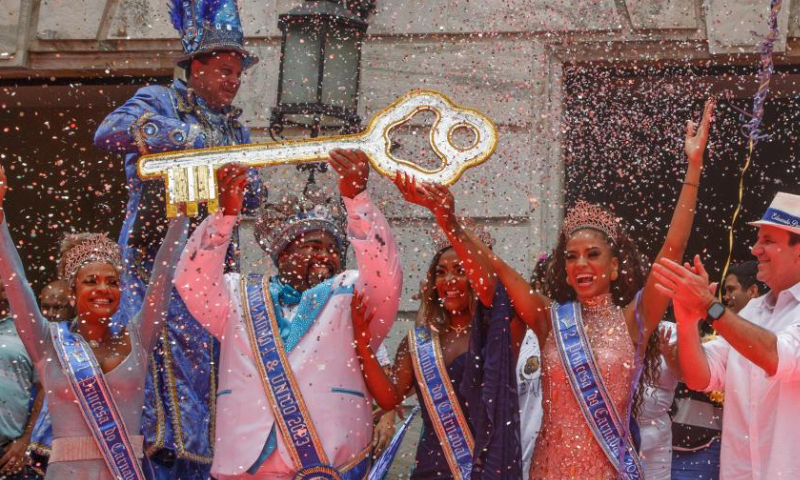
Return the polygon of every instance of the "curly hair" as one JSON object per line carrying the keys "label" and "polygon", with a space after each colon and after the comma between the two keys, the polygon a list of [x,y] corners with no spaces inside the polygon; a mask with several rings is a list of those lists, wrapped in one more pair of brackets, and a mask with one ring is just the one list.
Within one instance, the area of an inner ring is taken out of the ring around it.
{"label": "curly hair", "polygon": [[[598,230],[591,229],[600,233],[619,262],[620,270],[618,278],[611,283],[611,292],[614,304],[623,308],[633,301],[638,291],[644,287],[650,265],[646,258],[640,253],[632,239],[627,234],[622,233],[615,239]],[[575,290],[567,283],[566,258],[567,235],[562,232],[544,276],[550,298],[559,303],[563,303],[576,300],[577,296]],[[644,358],[644,369],[635,394],[632,412],[636,416],[640,411],[646,384],[657,385],[661,374],[659,341],[657,333],[653,332],[647,341]],[[624,227],[619,230],[625,232]]]}
{"label": "curly hair", "polygon": [[552,254],[545,254],[540,256],[531,274],[529,283],[534,290],[548,298],[552,298],[552,296],[546,276],[549,266],[553,259]]}
{"label": "curly hair", "polygon": [[[438,250],[432,259],[429,265],[424,283],[422,288],[420,302],[420,311],[417,318],[417,325],[422,324],[440,331],[442,331],[449,326],[449,317],[442,306],[436,287],[436,269],[440,259],[445,252],[452,248],[452,246],[448,246]],[[470,311],[474,311],[476,306],[477,298],[474,291],[471,287],[468,290]]]}

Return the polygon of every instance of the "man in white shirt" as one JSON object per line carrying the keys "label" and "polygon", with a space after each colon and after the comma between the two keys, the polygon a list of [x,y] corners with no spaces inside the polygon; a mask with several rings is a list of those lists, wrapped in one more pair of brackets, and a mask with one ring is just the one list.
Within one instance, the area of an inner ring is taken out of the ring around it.
{"label": "man in white shirt", "polygon": [[[371,201],[366,191],[369,163],[362,151],[334,150],[329,162],[340,177],[339,189],[347,211],[347,221],[334,213],[335,205],[296,205],[292,208],[269,208],[256,227],[256,239],[277,266],[278,274],[268,279],[253,275],[223,274],[225,253],[242,204],[247,169],[231,164],[220,169],[220,213],[208,217],[192,235],[177,267],[175,283],[190,312],[221,342],[219,381],[216,405],[215,453],[211,472],[218,480],[241,479],[287,480],[299,477],[318,478],[315,468],[336,469],[344,480],[363,480],[367,473],[373,424],[372,402],[362,376],[354,346],[350,303],[354,288],[365,294],[378,324],[372,330],[375,349],[388,333],[396,316],[401,290],[402,277],[397,248],[385,218]],[[347,241],[352,244],[359,269],[342,271]],[[280,357],[269,362],[269,355]]]}
{"label": "man in white shirt", "polygon": [[722,297],[723,303],[735,313],[739,313],[751,300],[767,293],[769,289],[765,284],[757,279],[758,269],[758,261],[748,261],[742,263],[736,264],[730,267],[726,275],[723,285],[723,292]]}
{"label": "man in white shirt", "polygon": [[[678,329],[679,362],[688,388],[705,391],[725,390],[725,399],[722,432],[721,480],[799,478],[800,457],[797,453],[796,440],[800,427],[800,418],[797,414],[800,403],[800,196],[779,192],[762,219],[751,224],[759,227],[758,238],[751,251],[758,261],[758,278],[772,288],[770,293],[752,300],[737,314],[715,300],[708,283],[708,276],[697,256],[693,266],[664,261],[654,266],[659,289],[674,300]],[[697,323],[703,319],[709,320],[722,338],[701,345]]]}

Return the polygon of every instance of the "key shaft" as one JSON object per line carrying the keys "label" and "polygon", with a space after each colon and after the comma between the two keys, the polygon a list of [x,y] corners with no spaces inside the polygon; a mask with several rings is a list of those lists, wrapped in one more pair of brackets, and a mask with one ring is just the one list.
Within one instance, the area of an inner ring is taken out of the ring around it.
{"label": "key shaft", "polygon": [[[139,177],[144,180],[162,178],[166,182],[168,214],[172,218],[177,212],[177,205],[186,204],[187,215],[196,215],[198,203],[208,202],[209,212],[217,211],[217,195],[216,170],[225,164],[235,162],[253,167],[321,161],[327,160],[330,151],[337,148],[363,150],[378,173],[391,177],[397,172],[409,174],[419,180],[449,185],[455,182],[466,169],[481,163],[491,156],[497,145],[497,131],[491,120],[476,111],[456,106],[443,94],[428,90],[416,90],[408,93],[372,117],[365,131],[356,134],[265,143],[177,151],[141,156],[138,165]],[[442,164],[436,168],[424,168],[412,162],[394,156],[391,150],[390,133],[398,127],[410,122],[415,115],[425,111],[434,113],[436,118],[429,134],[430,144]],[[452,139],[454,132],[462,128],[471,131],[475,140],[466,147],[455,146]]]}

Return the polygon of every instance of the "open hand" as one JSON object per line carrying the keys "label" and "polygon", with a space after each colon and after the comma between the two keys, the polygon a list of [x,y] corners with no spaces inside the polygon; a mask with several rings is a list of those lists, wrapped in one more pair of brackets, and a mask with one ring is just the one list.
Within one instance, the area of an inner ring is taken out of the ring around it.
{"label": "open hand", "polygon": [[431,210],[438,220],[450,220],[455,218],[455,200],[448,187],[440,184],[424,182],[420,185],[425,195],[433,200],[434,208]]}
{"label": "open hand", "polygon": [[699,127],[691,119],[687,123],[684,149],[690,163],[695,164],[702,165],[703,159],[703,155],[707,145],[709,135],[710,125],[712,121],[712,116],[715,105],[715,99],[709,98],[705,105],[703,115]]}
{"label": "open hand", "polygon": [[368,300],[363,292],[354,291],[351,301],[351,315],[353,324],[354,338],[357,348],[369,348],[372,339],[369,327],[375,316],[375,308],[368,312]]}
{"label": "open hand", "polygon": [[429,209],[431,208],[428,202],[429,199],[422,195],[422,191],[417,185],[416,178],[405,173],[397,171],[393,180],[393,182],[398,189],[402,196],[407,202],[422,206]]}
{"label": "open hand", "polygon": [[369,160],[364,152],[360,150],[355,150],[335,149],[329,153],[329,163],[339,176],[339,190],[342,197],[353,198],[365,190],[367,186],[369,171]]}
{"label": "open hand", "polygon": [[667,327],[658,330],[659,349],[661,353],[664,357],[676,357],[677,343],[670,343],[672,334],[672,327]]}
{"label": "open hand", "polygon": [[438,220],[447,220],[455,218],[455,201],[451,193],[447,187],[439,184],[423,182],[417,183],[415,178],[404,173],[397,172],[394,179],[394,182],[404,199],[409,202],[419,205],[431,211]]}
{"label": "open hand", "polygon": [[698,321],[705,318],[708,306],[714,301],[713,294],[709,292],[713,286],[709,285],[708,275],[698,256],[696,254],[693,265],[688,264],[682,265],[664,257],[653,266],[653,273],[657,281],[656,288],[663,294],[672,299],[676,315],[676,319],[679,323],[683,321]]}
{"label": "open hand", "polygon": [[377,422],[373,431],[372,447],[373,449],[373,456],[377,458],[386,447],[394,436],[396,428],[395,423],[395,415],[393,411],[390,411],[383,414]]}
{"label": "open hand", "polygon": [[0,477],[10,476],[21,472],[27,463],[26,451],[28,446],[28,441],[22,438],[18,438],[6,446],[4,455],[0,459]]}
{"label": "open hand", "polygon": [[242,208],[247,182],[247,167],[238,163],[229,163],[224,165],[216,172],[219,189],[219,201],[224,215],[229,216],[235,216],[239,214]]}

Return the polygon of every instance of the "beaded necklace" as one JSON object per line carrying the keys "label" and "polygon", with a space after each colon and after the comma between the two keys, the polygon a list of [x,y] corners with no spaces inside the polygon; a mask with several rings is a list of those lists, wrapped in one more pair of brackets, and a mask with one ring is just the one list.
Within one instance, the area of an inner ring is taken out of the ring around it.
{"label": "beaded necklace", "polygon": [[177,103],[177,109],[183,113],[192,113],[197,117],[202,131],[206,140],[205,146],[219,146],[224,145],[225,138],[231,139],[231,144],[237,144],[236,140],[232,127],[231,117],[236,115],[237,111],[233,109],[231,113],[220,115],[221,119],[221,124],[217,126],[213,123],[204,107],[197,101],[195,92],[191,89],[187,89],[185,96],[173,86],[172,87]]}

